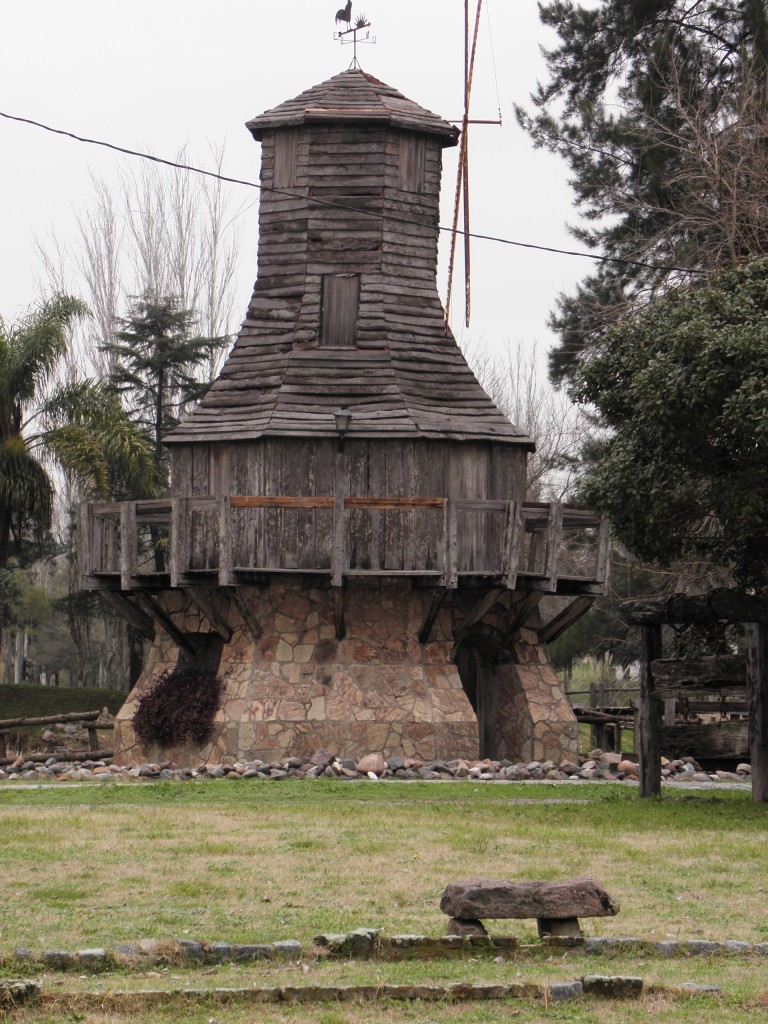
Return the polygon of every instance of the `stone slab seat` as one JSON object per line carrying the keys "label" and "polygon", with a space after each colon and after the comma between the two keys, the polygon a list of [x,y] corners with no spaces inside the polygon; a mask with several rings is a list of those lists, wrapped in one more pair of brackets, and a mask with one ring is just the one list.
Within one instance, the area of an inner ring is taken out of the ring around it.
{"label": "stone slab seat", "polygon": [[451,918],[448,925],[448,934],[487,934],[480,919],[537,919],[539,936],[566,937],[582,937],[578,918],[615,916],[620,908],[619,903],[607,894],[599,882],[589,878],[579,878],[567,881],[509,881],[480,878],[447,884],[441,898],[440,909]]}

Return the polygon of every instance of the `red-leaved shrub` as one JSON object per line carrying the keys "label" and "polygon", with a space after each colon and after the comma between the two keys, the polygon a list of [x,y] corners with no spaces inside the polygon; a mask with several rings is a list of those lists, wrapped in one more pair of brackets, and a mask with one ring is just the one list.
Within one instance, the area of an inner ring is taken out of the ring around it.
{"label": "red-leaved shrub", "polygon": [[214,716],[220,704],[223,690],[223,680],[212,673],[203,673],[189,669],[178,669],[164,672],[140,699],[133,720],[133,728],[144,745],[155,744],[165,747],[186,743],[203,744],[210,738]]}

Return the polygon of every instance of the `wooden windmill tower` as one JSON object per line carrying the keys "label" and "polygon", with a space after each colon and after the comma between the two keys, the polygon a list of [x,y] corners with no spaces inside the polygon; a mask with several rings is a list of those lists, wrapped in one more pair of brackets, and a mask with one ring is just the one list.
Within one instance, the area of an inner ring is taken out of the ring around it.
{"label": "wooden windmill tower", "polygon": [[[246,318],[224,369],[194,413],[166,438],[172,461],[172,496],[164,501],[84,506],[81,523],[83,586],[102,589],[110,602],[154,640],[144,673],[119,716],[115,747],[123,762],[171,756],[180,762],[310,755],[321,746],[350,757],[375,750],[430,759],[456,757],[562,758],[576,753],[576,723],[541,645],[585,610],[604,585],[605,563],[598,522],[584,511],[525,502],[526,461],[534,442],[502,415],[481,388],[446,326],[436,287],[438,212],[442,149],[456,144],[459,132],[451,125],[355,66],[252,120],[247,126],[262,148],[258,276]],[[226,679],[213,740],[204,749],[142,750],[130,726],[137,700],[161,671],[189,657],[205,660]],[[164,573],[141,554],[142,533],[168,529],[169,565]],[[572,596],[555,620],[543,625],[536,608],[543,594]]]}

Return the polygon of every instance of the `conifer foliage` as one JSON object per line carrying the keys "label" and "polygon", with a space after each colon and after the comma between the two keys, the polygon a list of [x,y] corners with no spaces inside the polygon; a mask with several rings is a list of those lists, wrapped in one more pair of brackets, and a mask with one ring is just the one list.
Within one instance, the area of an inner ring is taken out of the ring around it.
{"label": "conifer foliage", "polygon": [[532,96],[534,111],[518,110],[518,119],[537,144],[561,155],[568,164],[581,222],[572,230],[578,241],[619,262],[600,263],[571,294],[563,295],[549,322],[560,338],[549,363],[554,381],[569,381],[579,363],[601,349],[606,328],[637,311],[671,286],[696,282],[700,275],[768,252],[768,177],[764,143],[767,125],[768,16],[764,0],[603,0],[588,5],[567,0],[540,3],[541,20],[557,32],[558,42],[546,55],[549,76]]}
{"label": "conifer foliage", "polygon": [[161,442],[164,435],[178,424],[182,414],[202,397],[210,385],[209,381],[201,378],[200,367],[210,361],[211,353],[223,345],[227,339],[194,336],[193,329],[197,316],[194,311],[180,308],[177,300],[172,297],[153,298],[146,296],[135,300],[127,317],[118,321],[113,342],[101,346],[111,362],[110,379],[113,389],[122,395],[135,420],[153,439],[157,466],[165,473]]}

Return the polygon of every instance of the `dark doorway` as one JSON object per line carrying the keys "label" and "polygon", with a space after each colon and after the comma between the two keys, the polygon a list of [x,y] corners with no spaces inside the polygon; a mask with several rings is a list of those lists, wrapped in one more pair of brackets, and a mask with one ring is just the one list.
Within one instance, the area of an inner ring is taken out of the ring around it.
{"label": "dark doorway", "polygon": [[460,643],[455,657],[455,661],[464,690],[475,712],[478,721],[480,758],[495,759],[497,746],[496,741],[496,722],[497,718],[495,672],[491,659],[482,646],[469,640]]}
{"label": "dark doorway", "polygon": [[224,639],[218,633],[186,633],[185,637],[190,646],[189,650],[183,648],[179,649],[176,666],[177,670],[190,671],[196,671],[202,674],[216,675],[218,671],[224,646]]}

